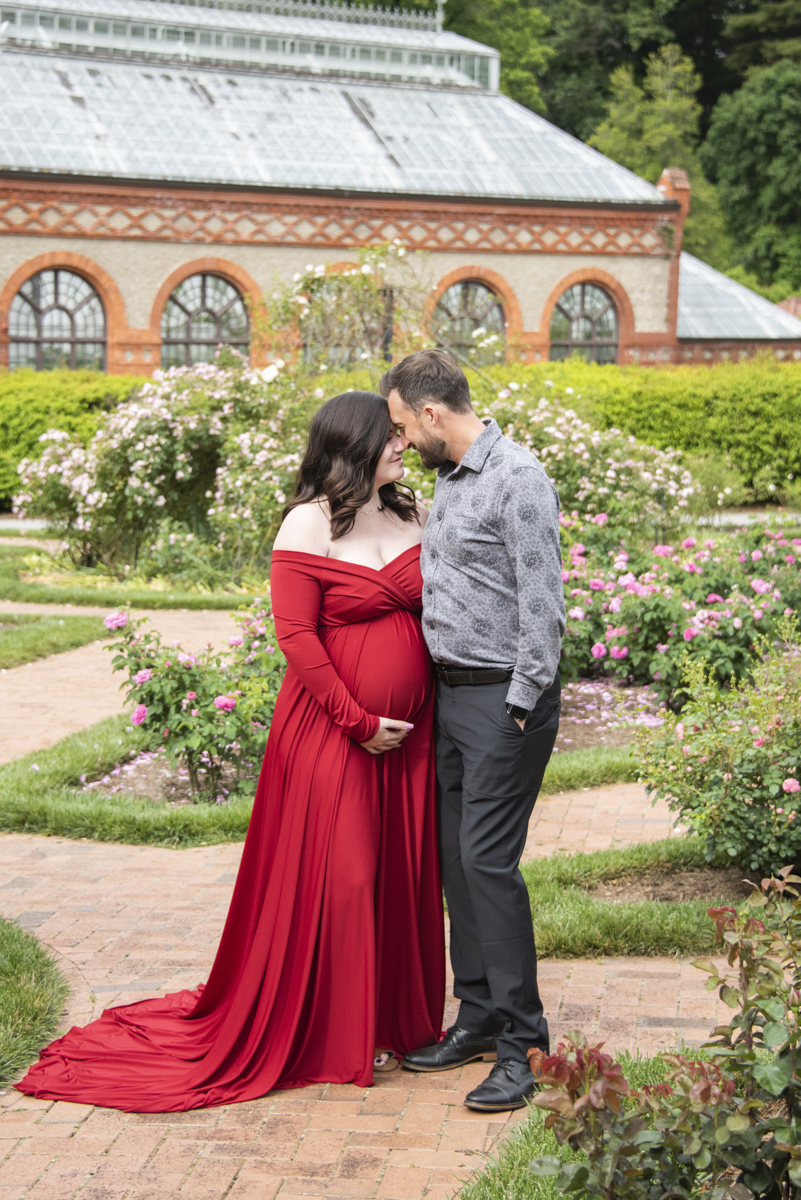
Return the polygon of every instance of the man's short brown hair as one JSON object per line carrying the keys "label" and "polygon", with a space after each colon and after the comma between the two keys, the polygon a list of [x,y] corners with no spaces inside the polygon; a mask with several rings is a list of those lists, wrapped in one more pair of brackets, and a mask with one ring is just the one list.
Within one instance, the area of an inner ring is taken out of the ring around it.
{"label": "man's short brown hair", "polygon": [[383,375],[379,384],[381,395],[388,399],[391,390],[397,390],[405,406],[416,413],[420,412],[426,402],[434,401],[442,404],[456,412],[472,412],[469,386],[466,376],[450,354],[442,349],[425,349],[409,355]]}

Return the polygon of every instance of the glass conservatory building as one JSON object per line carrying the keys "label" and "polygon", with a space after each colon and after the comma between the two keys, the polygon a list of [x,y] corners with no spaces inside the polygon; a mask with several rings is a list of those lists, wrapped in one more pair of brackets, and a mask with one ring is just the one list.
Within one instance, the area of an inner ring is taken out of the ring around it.
{"label": "glass conservatory building", "polygon": [[199,0],[195,5],[144,0],[0,1],[0,365],[92,367],[146,374],[158,367],[207,360],[221,340],[247,351],[250,336],[247,299],[259,300],[277,276],[288,280],[313,262],[347,263],[361,247],[394,239],[427,253],[432,286],[428,317],[434,337],[465,352],[483,339],[501,353],[526,362],[579,354],[595,361],[656,363],[743,357],[768,348],[781,357],[801,357],[801,321],[681,251],[681,236],[691,197],[684,172],[667,169],[654,187],[500,94],[498,52],[442,29],[441,14],[348,6],[329,0]]}

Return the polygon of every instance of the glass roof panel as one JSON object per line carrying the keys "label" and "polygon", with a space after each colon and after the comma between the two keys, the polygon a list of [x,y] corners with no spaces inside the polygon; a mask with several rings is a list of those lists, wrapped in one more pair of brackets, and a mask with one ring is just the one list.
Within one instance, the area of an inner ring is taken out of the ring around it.
{"label": "glass roof panel", "polygon": [[801,337],[801,321],[776,305],[687,253],[681,253],[680,265],[677,334],[679,338],[708,339],[796,339]]}

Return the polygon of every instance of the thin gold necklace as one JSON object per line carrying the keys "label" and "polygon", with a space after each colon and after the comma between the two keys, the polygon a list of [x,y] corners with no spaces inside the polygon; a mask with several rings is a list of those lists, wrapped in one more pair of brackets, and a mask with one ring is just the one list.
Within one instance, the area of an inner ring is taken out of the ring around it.
{"label": "thin gold necklace", "polygon": [[379,503],[369,508],[362,508],[358,510],[360,514],[367,515],[374,512],[379,511],[383,511],[384,505],[380,501]]}

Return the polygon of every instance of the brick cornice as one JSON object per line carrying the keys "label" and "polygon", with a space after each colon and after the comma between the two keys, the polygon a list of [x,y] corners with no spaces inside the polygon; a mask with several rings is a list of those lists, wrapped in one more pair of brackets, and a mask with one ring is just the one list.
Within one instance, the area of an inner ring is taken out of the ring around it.
{"label": "brick cornice", "polygon": [[212,245],[298,245],[325,248],[355,248],[399,237],[409,249],[435,251],[488,251],[496,253],[555,253],[669,257],[670,236],[662,237],[663,227],[674,223],[677,214],[654,211],[631,211],[603,205],[574,206],[451,202],[414,199],[348,197],[173,188],[0,179],[0,234],[192,243]]}

